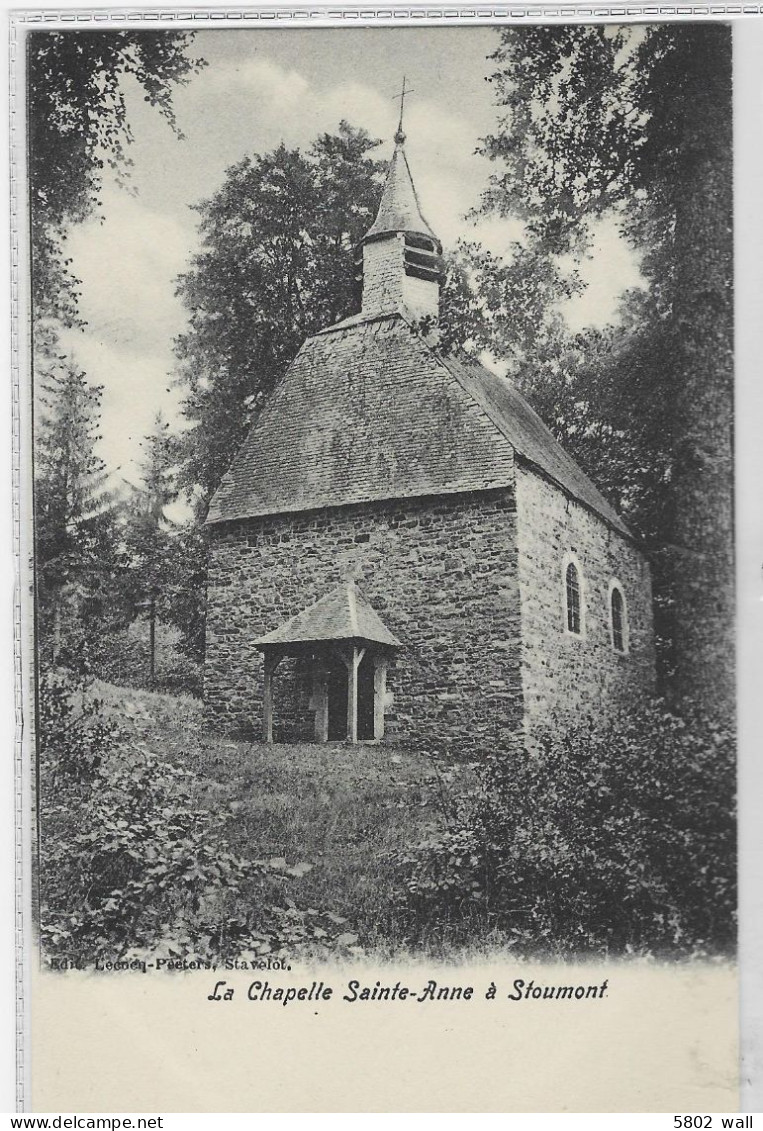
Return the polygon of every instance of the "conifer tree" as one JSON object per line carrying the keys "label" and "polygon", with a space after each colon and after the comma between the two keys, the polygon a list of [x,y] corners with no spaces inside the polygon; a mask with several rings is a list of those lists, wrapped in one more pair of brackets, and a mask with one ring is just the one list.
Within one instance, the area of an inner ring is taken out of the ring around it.
{"label": "conifer tree", "polygon": [[125,576],[127,595],[133,616],[145,614],[149,627],[148,673],[152,683],[156,673],[156,625],[160,615],[165,621],[170,618],[165,612],[172,599],[172,566],[174,525],[167,515],[167,509],[177,496],[174,441],[160,413],[156,415],[153,432],[143,441],[144,457],[141,468],[141,483],[132,487],[124,511],[124,542],[128,565]]}
{"label": "conifer tree", "polygon": [[95,454],[101,393],[76,367],[60,360],[59,327],[80,324],[77,283],[66,255],[66,237],[71,227],[98,213],[105,170],[110,170],[119,184],[129,181],[131,130],[127,115],[124,80],[137,83],[177,136],[181,137],[172,104],[172,90],[205,64],[187,54],[193,33],[120,29],[95,31],[81,29],[34,32],[29,36],[27,58],[35,400],[37,416],[35,431],[35,558],[40,640],[44,657],[71,658],[86,651],[85,621],[99,628],[89,633],[92,646],[118,611],[125,564],[117,549],[116,501],[107,490],[105,467]]}
{"label": "conifer tree", "polygon": [[36,409],[35,440],[35,553],[40,637],[45,655],[52,660],[79,662],[88,625],[97,620],[108,606],[119,569],[117,553],[116,504],[103,460],[97,455],[102,387],[90,384],[85,375],[72,361],[63,361],[43,374]]}
{"label": "conifer tree", "polygon": [[169,548],[168,577],[163,608],[167,621],[180,631],[178,649],[192,661],[201,661],[204,656],[206,608],[206,570],[207,536],[203,526],[193,517],[176,527]]}

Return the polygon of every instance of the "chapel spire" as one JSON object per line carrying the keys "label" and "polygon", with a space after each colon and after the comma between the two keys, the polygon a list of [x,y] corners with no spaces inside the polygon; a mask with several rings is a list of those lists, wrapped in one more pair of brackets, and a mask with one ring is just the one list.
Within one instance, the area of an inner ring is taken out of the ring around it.
{"label": "chapel spire", "polygon": [[395,136],[395,142],[399,144],[403,144],[405,140],[405,135],[403,129],[404,103],[406,94],[415,93],[412,89],[406,87],[406,77],[404,76],[400,95],[395,97],[400,99],[400,114],[398,126]]}
{"label": "chapel spire", "polygon": [[438,318],[439,290],[442,277],[441,245],[422,213],[405,151],[406,136],[403,127],[404,98],[413,91],[405,88],[405,79],[400,97],[401,108],[394,149],[376,218],[361,242],[362,254],[363,312],[371,314],[387,313],[402,308],[416,318]]}

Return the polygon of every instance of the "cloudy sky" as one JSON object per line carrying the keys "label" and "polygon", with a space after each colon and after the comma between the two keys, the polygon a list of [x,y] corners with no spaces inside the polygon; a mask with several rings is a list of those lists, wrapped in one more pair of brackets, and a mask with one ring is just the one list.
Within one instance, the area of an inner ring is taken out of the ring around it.
{"label": "cloudy sky", "polygon": [[[134,135],[132,194],[107,181],[103,195],[103,215],[71,231],[68,246],[75,274],[82,280],[81,312],[87,324],[85,330],[67,332],[64,344],[93,381],[104,384],[102,453],[111,469],[134,481],[141,441],[158,410],[176,421],[179,392],[172,388],[173,340],[183,329],[186,314],[175,294],[175,282],[197,247],[197,215],[191,206],[214,193],[223,181],[226,168],[247,154],[269,151],[282,141],[288,146],[308,146],[320,131],[334,131],[342,118],[385,140],[379,155],[390,156],[399,105],[395,99],[404,75],[414,92],[406,102],[407,152],[425,215],[447,248],[461,236],[476,237],[498,254],[518,229],[508,222],[490,221],[472,229],[464,214],[477,203],[491,165],[474,153],[480,139],[496,125],[489,56],[498,39],[494,28],[289,29],[215,30],[198,33],[190,52],[209,64],[175,95],[176,114],[185,139],[178,139],[160,115],[146,106],[138,89],[127,88],[129,118]],[[566,312],[572,324],[602,323],[612,316],[618,291],[639,278],[629,252],[607,231],[588,268],[589,291]]]}

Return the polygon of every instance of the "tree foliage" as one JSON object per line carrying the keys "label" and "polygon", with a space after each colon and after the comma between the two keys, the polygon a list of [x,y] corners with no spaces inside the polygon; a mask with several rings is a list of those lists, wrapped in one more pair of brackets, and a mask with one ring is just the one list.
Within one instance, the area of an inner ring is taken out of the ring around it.
{"label": "tree foliage", "polygon": [[101,617],[109,606],[119,565],[115,552],[117,504],[103,460],[97,455],[102,387],[92,385],[80,369],[65,359],[41,374],[35,426],[35,553],[40,639],[44,656],[60,658],[61,649],[66,645],[71,663],[79,656],[88,636],[88,626]]}
{"label": "tree foliage", "polygon": [[180,630],[179,648],[191,660],[202,660],[204,649],[206,555],[206,539],[203,529],[192,517],[181,522],[171,518],[167,510],[179,497],[181,442],[159,415],[156,419],[153,433],[144,440],[145,456],[140,487],[134,488],[126,509],[125,528],[126,553],[129,559],[133,610],[149,607],[149,614]]}
{"label": "tree foliage", "polygon": [[130,564],[126,580],[126,592],[134,613],[147,602],[160,603],[167,586],[169,557],[171,552],[173,527],[167,516],[167,509],[177,496],[174,444],[167,425],[158,414],[154,423],[154,431],[143,441],[144,457],[140,470],[141,480],[138,486],[130,486],[128,498],[123,506],[122,533],[127,558]]}
{"label": "tree foliage", "polygon": [[[79,324],[77,281],[71,273],[64,242],[71,227],[98,212],[104,176],[110,171],[119,183],[129,188],[131,130],[127,101],[131,88],[139,90],[147,103],[156,108],[180,137],[172,103],[173,89],[203,65],[185,53],[193,37],[189,33],[118,30],[100,31],[34,31],[27,40],[29,147],[36,411],[35,446],[35,520],[38,615],[43,660],[86,665],[117,623],[125,623],[131,601],[129,579],[136,575],[126,558],[124,507],[108,489],[105,465],[96,456],[101,389],[58,355],[58,328]],[[126,523],[135,534],[136,521]]]}
{"label": "tree foliage", "polygon": [[369,154],[378,143],[366,133],[342,123],[336,135],[322,134],[307,153],[280,146],[270,153],[245,159],[228,170],[223,186],[212,198],[200,204],[202,249],[179,283],[179,292],[190,314],[190,329],[178,340],[179,381],[186,390],[184,413],[191,426],[183,435],[183,480],[188,490],[199,489],[202,513],[258,410],[308,335],[352,312],[358,303],[353,249],[371,223],[378,200],[380,165]]}
{"label": "tree foliage", "polygon": [[175,529],[170,551],[170,577],[164,602],[167,621],[181,632],[178,644],[179,651],[191,662],[202,661],[204,657],[206,614],[207,538],[204,528],[192,517]]}
{"label": "tree foliage", "polygon": [[34,310],[36,319],[54,318],[69,326],[77,321],[77,281],[71,275],[63,244],[69,227],[88,218],[98,206],[103,174],[108,167],[123,181],[130,167],[128,148],[132,138],[125,98],[125,80],[139,84],[146,102],[157,108],[175,131],[179,132],[172,107],[172,87],[185,80],[201,65],[185,54],[192,37],[189,33],[124,30],[102,31],[48,31],[32,33],[28,39],[28,103]]}
{"label": "tree foliage", "polygon": [[[639,256],[645,287],[624,296],[621,324],[605,332],[580,336],[566,351],[545,332],[535,336],[519,382],[591,476],[612,493],[634,530],[646,539],[654,565],[663,673],[679,694],[703,687],[727,710],[732,669],[732,447],[731,43],[728,29],[720,25],[664,24],[644,27],[552,26],[503,30],[492,77],[500,115],[498,131],[484,140],[484,151],[497,165],[482,210],[524,219],[529,249],[539,249],[551,262],[580,261],[589,249],[596,222],[607,216]],[[496,300],[507,323],[493,322],[494,348],[505,346],[512,329],[511,292],[491,264],[480,282],[484,306]]]}

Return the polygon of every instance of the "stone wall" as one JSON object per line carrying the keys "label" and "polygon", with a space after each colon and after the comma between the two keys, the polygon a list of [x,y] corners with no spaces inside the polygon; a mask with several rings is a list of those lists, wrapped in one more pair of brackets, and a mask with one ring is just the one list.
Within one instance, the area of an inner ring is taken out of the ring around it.
{"label": "stone wall", "polygon": [[[446,737],[457,742],[505,742],[521,728],[519,615],[514,494],[509,488],[489,492],[369,504],[231,523],[212,528],[209,564],[205,712],[209,727],[259,735],[262,715],[262,658],[252,642],[317,600],[341,580],[354,575],[362,592],[403,645],[387,676],[393,703],[386,716],[386,736],[405,739]],[[277,740],[313,739],[313,718],[308,706],[309,690],[295,662],[277,669],[273,734]]]}
{"label": "stone wall", "polygon": [[[652,690],[654,681],[654,652],[650,571],[645,558],[631,542],[534,471],[518,464],[516,471],[518,530],[518,559],[523,627],[522,676],[528,727],[532,730],[550,724],[565,727],[588,715],[603,721],[619,706],[627,706],[638,692]],[[583,624],[580,636],[567,632],[564,572],[567,560],[577,561],[583,578]],[[618,580],[625,598],[628,629],[626,654],[617,653],[612,642],[610,615],[610,594],[612,581]]]}
{"label": "stone wall", "polygon": [[376,240],[366,243],[363,248],[363,277],[362,308],[363,314],[379,314],[393,312],[403,304],[404,258],[404,236],[399,233],[384,239]]}

